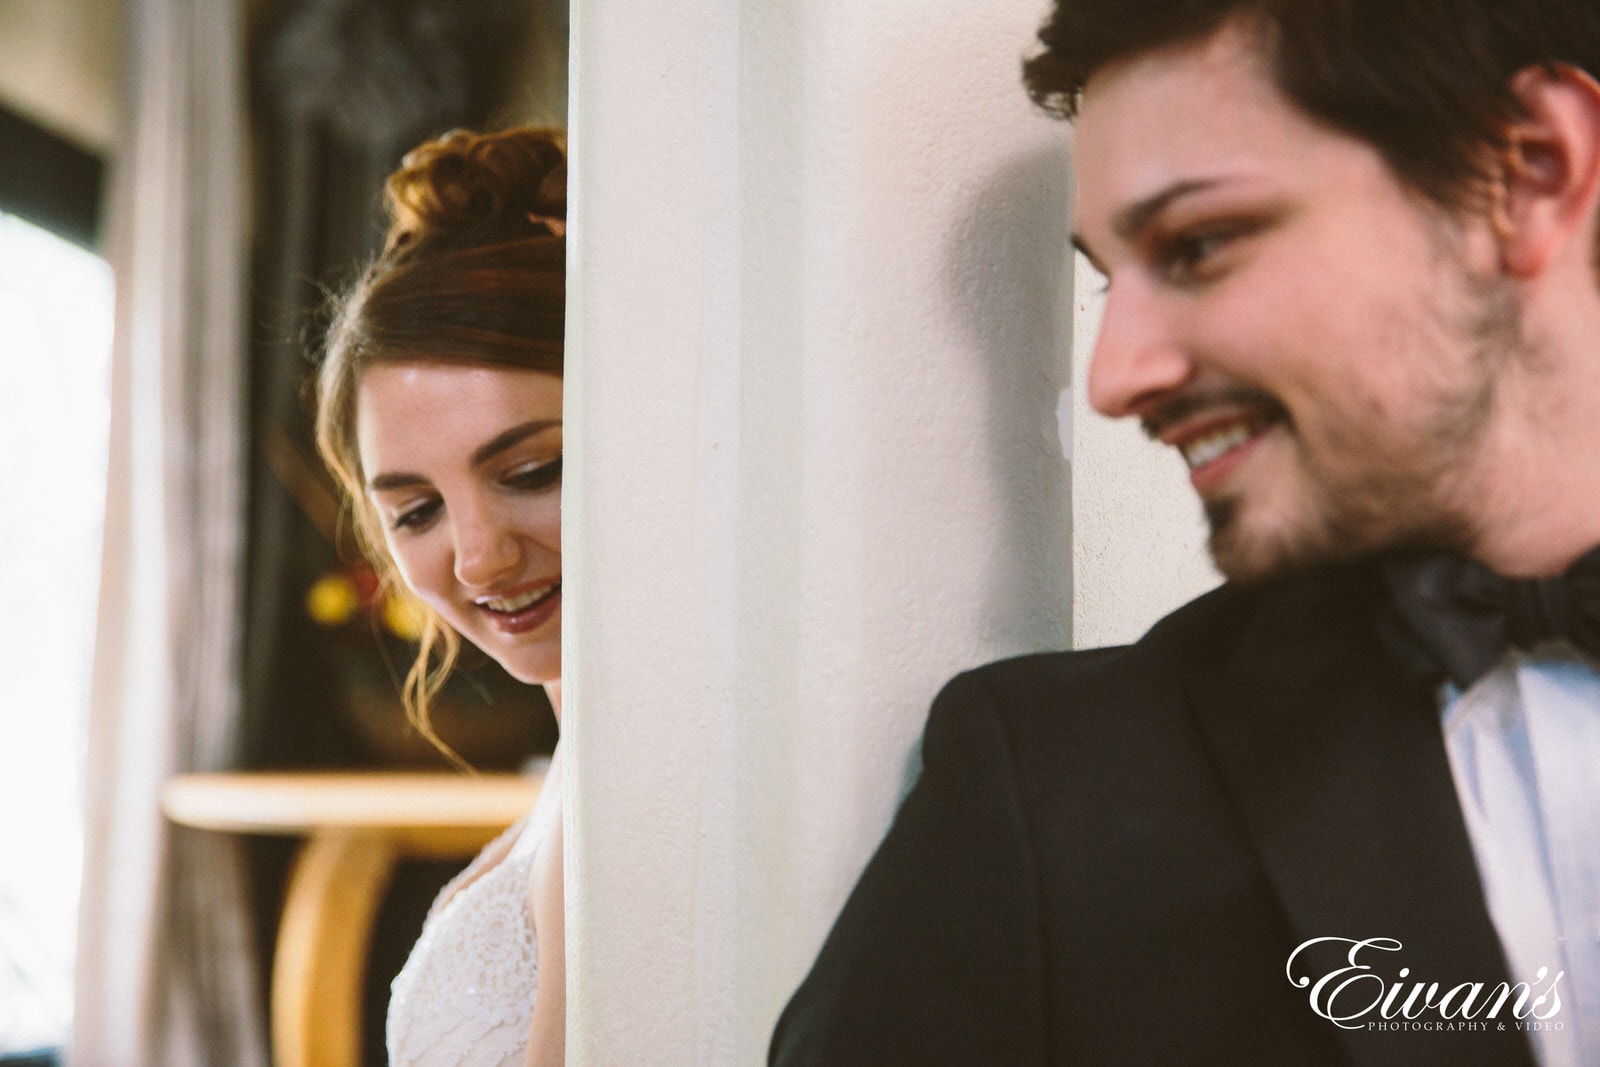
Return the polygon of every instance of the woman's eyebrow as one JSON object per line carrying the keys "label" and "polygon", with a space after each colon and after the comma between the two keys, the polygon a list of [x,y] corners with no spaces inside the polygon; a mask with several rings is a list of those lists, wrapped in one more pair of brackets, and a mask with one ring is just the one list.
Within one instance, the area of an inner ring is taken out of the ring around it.
{"label": "woman's eyebrow", "polygon": [[474,451],[470,458],[471,465],[475,467],[481,465],[527,438],[544,430],[562,425],[561,419],[529,420],[505,430]]}
{"label": "woman's eyebrow", "polygon": [[377,475],[367,481],[366,486],[368,493],[394,489],[405,488],[425,484],[426,480],[419,475],[405,472],[396,472]]}
{"label": "woman's eyebrow", "polygon": [[[562,425],[562,420],[557,419],[532,420],[507,429],[474,451],[470,458],[470,464],[475,467],[481,465],[527,438],[548,429]],[[377,475],[368,481],[366,487],[369,493],[411,487],[426,484],[427,479],[418,474],[406,472],[394,472]]]}

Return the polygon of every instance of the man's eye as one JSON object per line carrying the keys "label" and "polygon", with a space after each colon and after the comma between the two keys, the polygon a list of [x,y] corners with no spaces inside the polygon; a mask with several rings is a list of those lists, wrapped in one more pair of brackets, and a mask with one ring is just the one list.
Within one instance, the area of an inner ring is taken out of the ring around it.
{"label": "man's eye", "polygon": [[407,530],[415,531],[426,527],[436,515],[442,503],[435,499],[423,503],[399,513],[391,522],[391,528],[396,531]]}
{"label": "man's eye", "polygon": [[505,480],[507,485],[521,491],[537,492],[552,488],[560,483],[562,472],[562,456],[558,455],[555,458],[533,467],[519,470],[509,475]]}
{"label": "man's eye", "polygon": [[1164,276],[1170,281],[1182,283],[1204,280],[1205,270],[1208,263],[1226,244],[1233,234],[1219,231],[1180,236],[1169,241],[1162,249],[1161,264]]}

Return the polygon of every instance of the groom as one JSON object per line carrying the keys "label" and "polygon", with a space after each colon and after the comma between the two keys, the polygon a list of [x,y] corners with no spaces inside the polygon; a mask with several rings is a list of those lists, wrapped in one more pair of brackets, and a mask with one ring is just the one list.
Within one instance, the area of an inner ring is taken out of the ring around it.
{"label": "groom", "polygon": [[1600,1064],[1600,236],[1600,7],[1591,0],[1185,0],[1059,0],[1025,76],[1035,100],[1076,121],[1076,244],[1109,283],[1088,383],[1092,404],[1181,452],[1211,527],[1210,550],[1229,583],[1169,616],[1132,647],[1020,658],[958,676],[936,700],[924,736],[924,771],[773,1035],[774,1064]]}

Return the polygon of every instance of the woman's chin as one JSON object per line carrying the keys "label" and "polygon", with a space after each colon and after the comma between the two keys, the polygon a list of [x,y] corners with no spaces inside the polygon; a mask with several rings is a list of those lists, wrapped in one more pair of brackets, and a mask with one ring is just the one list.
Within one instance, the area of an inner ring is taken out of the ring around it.
{"label": "woman's chin", "polygon": [[541,656],[529,655],[494,657],[507,672],[516,680],[532,685],[545,685],[559,683],[561,675],[559,649],[555,653]]}
{"label": "woman's chin", "polygon": [[506,635],[496,632],[463,634],[471,643],[501,666],[511,677],[526,684],[543,685],[559,682],[561,674],[561,645],[558,621],[551,634],[541,633],[535,638],[525,635]]}

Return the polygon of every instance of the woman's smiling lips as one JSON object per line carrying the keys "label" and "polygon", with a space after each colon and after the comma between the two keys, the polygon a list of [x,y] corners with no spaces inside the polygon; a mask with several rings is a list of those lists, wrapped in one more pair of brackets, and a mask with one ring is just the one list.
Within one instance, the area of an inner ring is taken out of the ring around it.
{"label": "woman's smiling lips", "polygon": [[493,595],[475,598],[473,602],[491,621],[496,628],[506,634],[518,634],[528,632],[538,628],[559,612],[561,597],[561,578],[556,576],[531,583]]}

